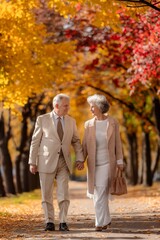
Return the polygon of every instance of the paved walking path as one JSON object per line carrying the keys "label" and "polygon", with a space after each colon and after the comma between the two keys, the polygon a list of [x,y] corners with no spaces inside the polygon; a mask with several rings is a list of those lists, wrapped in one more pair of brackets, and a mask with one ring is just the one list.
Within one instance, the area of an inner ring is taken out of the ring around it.
{"label": "paved walking path", "polygon": [[[152,240],[156,239],[160,239],[160,194],[158,194],[156,190],[143,189],[129,188],[129,194],[120,197],[116,197],[114,201],[110,201],[110,207],[112,218],[112,224],[110,228],[103,232],[95,232],[94,227],[94,211],[93,204],[92,200],[86,197],[86,183],[70,182],[71,196],[71,203],[69,212],[68,223],[70,228],[69,232],[63,234],[58,231],[51,233],[46,234],[45,239],[60,240],[58,239],[73,240],[101,240],[105,239],[112,240],[121,240],[142,239],[146,240],[148,239]],[[35,238],[31,238],[29,239],[41,239],[35,236]],[[160,192],[160,184],[158,190]],[[58,221],[56,226],[58,229]]]}
{"label": "paved walking path", "polygon": [[[75,183],[71,182],[71,195],[70,222],[73,224],[69,224],[72,230],[72,227],[74,232],[69,234],[67,239],[72,239],[76,240],[81,239],[90,239],[94,240],[99,239],[114,239],[119,240],[142,239],[148,239],[152,240],[156,239],[160,239],[160,184],[158,189],[153,190],[145,189],[139,189],[135,187],[129,188],[129,193],[120,197],[116,197],[114,201],[110,201],[110,209],[112,217],[112,225],[107,231],[98,233],[94,231],[94,211],[93,204],[91,199],[86,198],[86,184],[82,183],[77,183],[75,188]],[[76,219],[74,223],[72,223],[72,219]]]}
{"label": "paved walking path", "polygon": [[[32,206],[29,205],[28,208],[30,213],[27,219],[25,214],[21,216],[21,220],[16,223],[16,217],[13,218],[14,227],[13,228],[10,220],[7,227],[5,224],[5,232],[7,228],[10,234],[9,234],[7,239],[12,239],[20,240],[24,239],[31,240],[62,240],[105,240],[103,239],[112,240],[130,240],[134,239],[143,240],[156,240],[160,239],[160,183],[151,188],[143,188],[139,186],[135,187],[130,187],[128,194],[115,198],[114,201],[110,201],[110,208],[112,219],[112,224],[110,228],[103,232],[95,232],[94,225],[94,209],[92,200],[86,197],[86,182],[78,182],[70,181],[70,194],[71,200],[68,218],[68,223],[70,230],[69,232],[62,232],[58,231],[58,208],[57,203],[55,200],[56,208],[56,231],[52,232],[44,232],[44,220],[41,205],[41,199],[32,202]],[[5,239],[7,238],[0,238],[1,239]]]}

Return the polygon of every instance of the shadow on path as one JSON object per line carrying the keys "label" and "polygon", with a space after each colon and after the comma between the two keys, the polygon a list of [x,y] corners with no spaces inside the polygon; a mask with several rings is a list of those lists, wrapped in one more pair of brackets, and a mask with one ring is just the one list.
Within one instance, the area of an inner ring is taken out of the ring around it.
{"label": "shadow on path", "polygon": [[[68,239],[77,240],[82,239],[86,240],[91,239],[89,240],[102,239],[115,239],[119,240],[124,239],[150,239],[152,240],[157,238],[144,238],[144,234],[145,236],[153,234],[155,236],[160,237],[160,223],[159,218],[155,216],[147,217],[140,215],[129,217],[130,213],[129,215],[124,217],[113,217],[113,219],[111,227],[105,231],[101,232],[95,232],[94,227],[94,216],[92,215],[86,216],[81,214],[79,217],[76,215],[69,215],[68,222],[70,230],[69,232],[62,232],[58,231],[58,222],[56,222],[56,231],[52,232],[44,232],[44,224],[42,220],[42,216],[38,216],[34,219],[32,215],[28,215],[26,220],[26,216],[21,216],[21,220],[16,220],[15,218],[11,218],[5,225],[5,229],[1,229],[0,233],[4,233],[0,235],[0,239],[29,239],[27,240],[36,239],[40,240],[43,239],[47,240],[54,239]],[[4,234],[8,229],[7,235]]]}

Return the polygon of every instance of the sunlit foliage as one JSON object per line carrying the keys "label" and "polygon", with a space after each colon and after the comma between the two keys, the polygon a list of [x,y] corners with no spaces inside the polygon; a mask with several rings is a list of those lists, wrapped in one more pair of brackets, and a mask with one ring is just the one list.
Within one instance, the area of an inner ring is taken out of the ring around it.
{"label": "sunlit foliage", "polygon": [[74,48],[74,46],[69,43],[60,43],[57,48],[57,44],[44,44],[46,35],[47,35],[44,25],[35,22],[34,8],[39,6],[35,4],[39,1],[4,1],[6,0],[0,2],[1,11],[0,20],[0,93],[0,100],[3,104],[3,108],[14,108],[15,104],[23,106],[26,102],[28,97],[35,93],[39,93],[45,88],[50,87],[56,90],[57,86],[56,82],[62,82],[71,75],[65,68],[65,64],[72,53]]}

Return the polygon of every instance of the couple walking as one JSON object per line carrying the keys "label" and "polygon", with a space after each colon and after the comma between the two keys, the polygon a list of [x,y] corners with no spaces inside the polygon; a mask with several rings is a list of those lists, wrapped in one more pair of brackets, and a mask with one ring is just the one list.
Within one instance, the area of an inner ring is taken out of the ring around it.
{"label": "couple walking", "polygon": [[88,97],[87,100],[90,106],[90,109],[94,117],[92,119],[85,122],[85,129],[82,144],[78,133],[75,119],[69,116],[68,113],[70,105],[70,100],[67,95],[62,93],[55,96],[53,100],[53,111],[44,115],[40,115],[37,119],[31,143],[29,160],[30,170],[32,174],[39,172],[42,200],[42,205],[46,222],[45,231],[55,231],[55,218],[53,202],[53,196],[54,180],[56,180],[57,188],[57,199],[59,207],[59,231],[69,231],[69,228],[67,224],[67,215],[70,202],[69,195],[69,189],[68,184],[70,175],[72,170],[70,154],[70,147],[73,146],[76,157],[76,166],[78,170],[82,170],[84,167],[84,161],[87,160],[87,180],[88,186],[87,195],[93,199],[95,210],[95,231],[101,231],[107,228],[111,224],[111,220],[108,203],[109,193],[111,183],[115,175],[116,168],[123,170],[123,162],[122,149],[118,123],[115,119],[107,114],[110,106],[105,96],[97,94]]}

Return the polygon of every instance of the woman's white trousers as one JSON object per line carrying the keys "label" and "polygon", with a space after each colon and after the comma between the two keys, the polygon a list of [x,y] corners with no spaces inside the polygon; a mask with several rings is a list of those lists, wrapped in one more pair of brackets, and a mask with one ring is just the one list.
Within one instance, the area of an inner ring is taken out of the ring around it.
{"label": "woman's white trousers", "polygon": [[95,183],[95,189],[93,198],[95,210],[95,226],[101,226],[101,227],[109,224],[111,221],[110,213],[109,208],[109,193],[108,189],[109,175],[109,164],[106,164],[102,166],[96,166]]}

